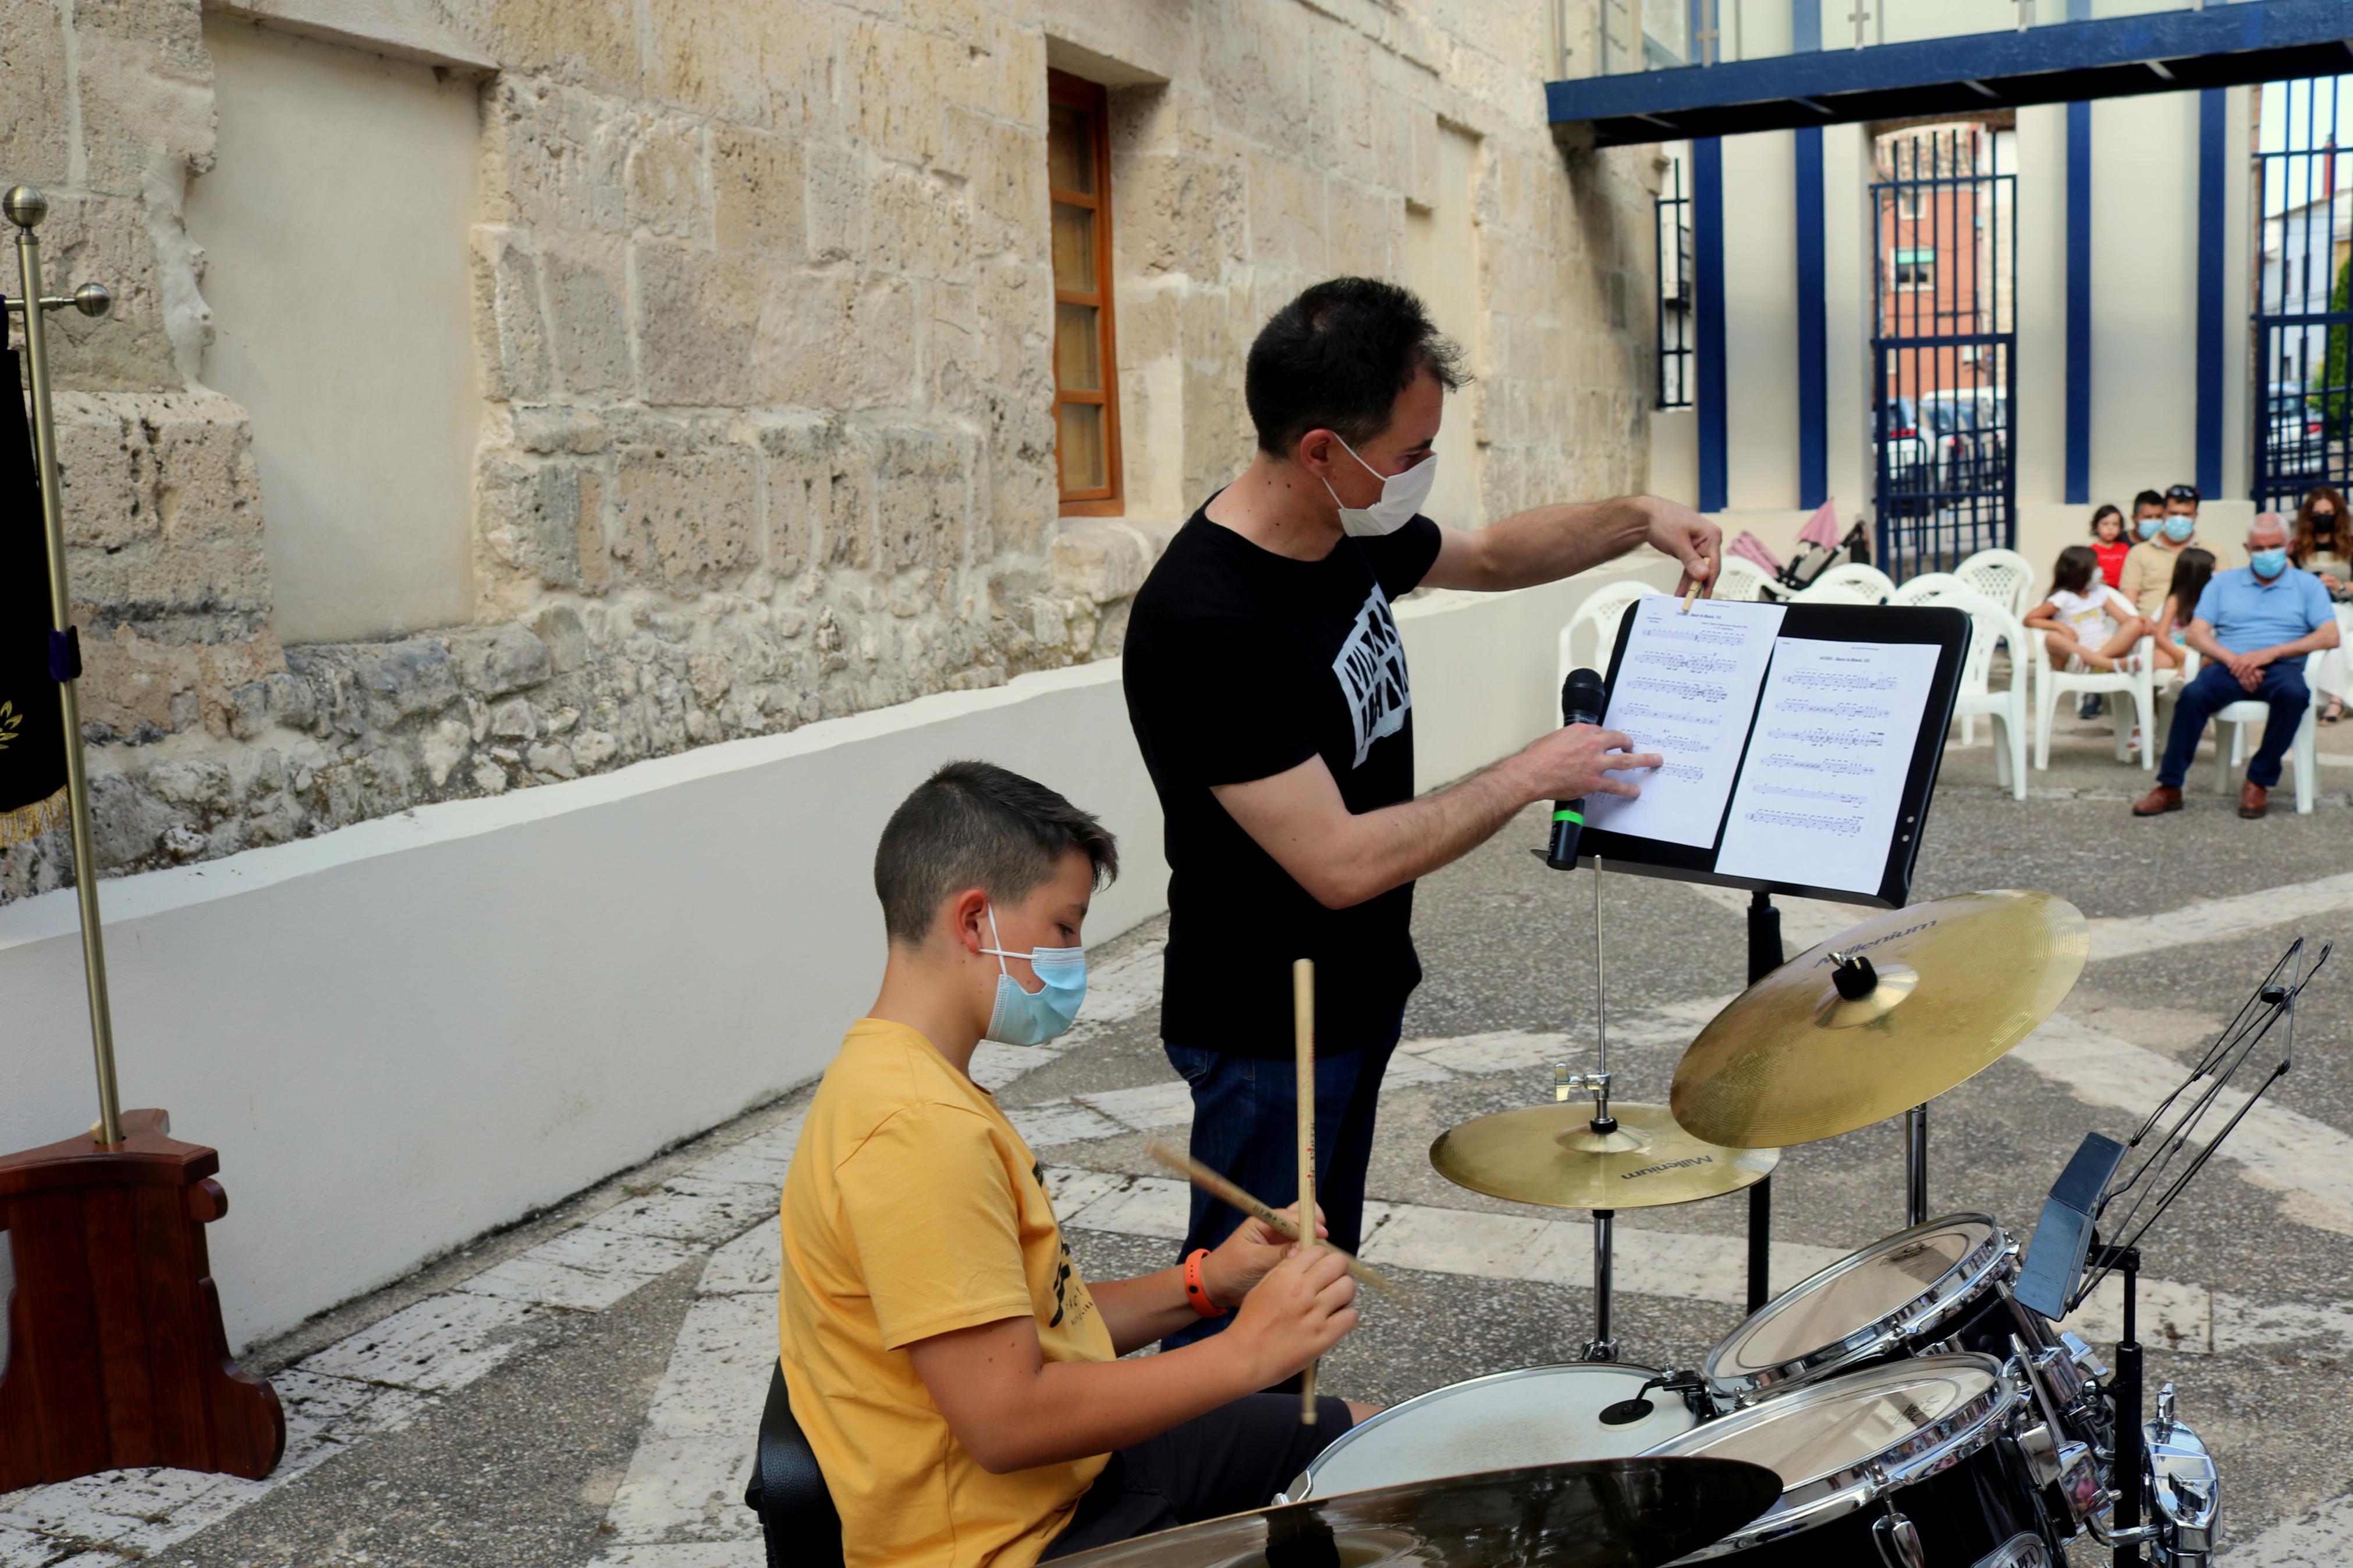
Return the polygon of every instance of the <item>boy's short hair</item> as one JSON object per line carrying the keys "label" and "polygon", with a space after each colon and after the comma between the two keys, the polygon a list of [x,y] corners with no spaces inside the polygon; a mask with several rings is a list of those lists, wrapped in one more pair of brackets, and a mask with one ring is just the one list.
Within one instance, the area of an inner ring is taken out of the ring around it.
{"label": "boy's short hair", "polygon": [[1363,277],[1341,277],[1313,286],[1276,311],[1257,335],[1246,359],[1245,398],[1262,451],[1282,458],[1311,430],[1328,427],[1356,449],[1379,435],[1390,423],[1397,396],[1426,368],[1450,392],[1461,386],[1461,349],[1440,332],[1417,295],[1396,284]]}
{"label": "boy's short hair", "polygon": [[890,940],[912,946],[925,941],[941,900],[958,889],[979,887],[994,900],[1017,902],[1051,877],[1062,854],[1077,849],[1089,857],[1098,888],[1117,876],[1116,839],[1097,819],[1047,786],[985,761],[956,761],[942,766],[903,801],[886,824],[875,854],[874,879]]}
{"label": "boy's short hair", "polygon": [[2144,508],[2155,508],[2161,510],[2165,504],[2165,497],[2156,489],[2144,489],[2136,495],[2132,503],[2134,510],[2137,512]]}

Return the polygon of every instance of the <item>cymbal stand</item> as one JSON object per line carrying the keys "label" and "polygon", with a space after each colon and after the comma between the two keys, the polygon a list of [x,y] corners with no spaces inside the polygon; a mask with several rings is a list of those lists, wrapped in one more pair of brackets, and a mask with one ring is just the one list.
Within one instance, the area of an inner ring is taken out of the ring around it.
{"label": "cymbal stand", "polygon": [[[1746,1311],[1752,1315],[1762,1309],[1769,1299],[1769,1243],[1771,1225],[1771,1178],[1770,1174],[1748,1186],[1748,1207],[1746,1277]],[[1784,963],[1780,913],[1765,889],[1755,889],[1747,913],[1747,955],[1748,983],[1755,985]]]}
{"label": "cymbal stand", "polygon": [[1918,1226],[1927,1220],[1927,1107],[1924,1104],[1913,1108],[1905,1112],[1907,1226]]}

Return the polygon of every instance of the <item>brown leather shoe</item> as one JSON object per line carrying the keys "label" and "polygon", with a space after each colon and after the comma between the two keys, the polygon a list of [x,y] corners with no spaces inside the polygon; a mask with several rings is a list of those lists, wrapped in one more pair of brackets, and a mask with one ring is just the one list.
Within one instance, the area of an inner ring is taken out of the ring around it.
{"label": "brown leather shoe", "polygon": [[2132,814],[2137,816],[2147,817],[2181,810],[2184,803],[2182,792],[2179,788],[2160,784],[2152,788],[2148,795],[2132,806]]}
{"label": "brown leather shoe", "polygon": [[2242,784],[2237,814],[2242,818],[2252,820],[2263,817],[2267,813],[2268,793],[2266,787],[2249,781]]}

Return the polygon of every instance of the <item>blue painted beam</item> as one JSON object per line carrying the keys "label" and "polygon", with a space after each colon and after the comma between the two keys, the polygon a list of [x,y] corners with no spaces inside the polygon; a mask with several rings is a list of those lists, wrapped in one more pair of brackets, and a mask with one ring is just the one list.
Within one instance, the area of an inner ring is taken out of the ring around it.
{"label": "blue painted beam", "polygon": [[[1967,104],[1985,108],[2231,84],[2291,74],[2332,74],[2353,68],[2353,10],[2341,0],[2243,0],[2208,8],[2081,21],[1868,47],[1803,51],[1780,58],[1547,83],[1548,118],[1556,125],[1591,124],[1602,144],[1877,118]],[[2150,69],[2152,60],[2168,66],[2170,77]]]}
{"label": "blue painted beam", "polygon": [[2199,128],[2199,168],[2197,226],[2195,443],[2197,484],[2203,497],[2216,496],[2222,489],[2223,321],[2224,309],[2225,207],[2228,200],[2226,93],[2218,88],[2200,92]]}
{"label": "blue painted beam", "polygon": [[1826,229],[1824,209],[1824,158],[1821,129],[1809,128],[1795,132],[1795,190],[1799,505],[1808,510],[1820,506],[1828,494],[1826,335]]}
{"label": "blue painted beam", "polygon": [[1699,467],[1698,486],[1699,510],[1719,512],[1728,505],[1728,444],[1722,147],[1715,138],[1694,142],[1693,215],[1695,307],[1694,364]]}
{"label": "blue painted beam", "polygon": [[2092,306],[2093,195],[2091,162],[2092,105],[2081,101],[2066,106],[2064,219],[2065,268],[2064,469],[2063,499],[2073,505],[2088,502],[2092,379],[2091,320]]}

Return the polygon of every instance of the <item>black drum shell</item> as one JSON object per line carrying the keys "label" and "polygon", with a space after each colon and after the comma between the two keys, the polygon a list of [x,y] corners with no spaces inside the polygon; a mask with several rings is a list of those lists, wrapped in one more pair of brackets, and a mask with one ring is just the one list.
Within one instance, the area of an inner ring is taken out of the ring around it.
{"label": "black drum shell", "polygon": [[2043,1554],[2039,1563],[2031,1552],[2003,1568],[2065,1568],[2067,1556],[2049,1540],[2031,1498],[2031,1487],[2002,1441],[1998,1441],[1931,1477],[1888,1494],[1884,1500],[1799,1533],[1704,1560],[1704,1568],[1887,1568],[1874,1538],[1874,1521],[1885,1515],[1888,1501],[1912,1521],[1925,1547],[1928,1568],[1974,1568],[2020,1536],[2029,1537]]}

